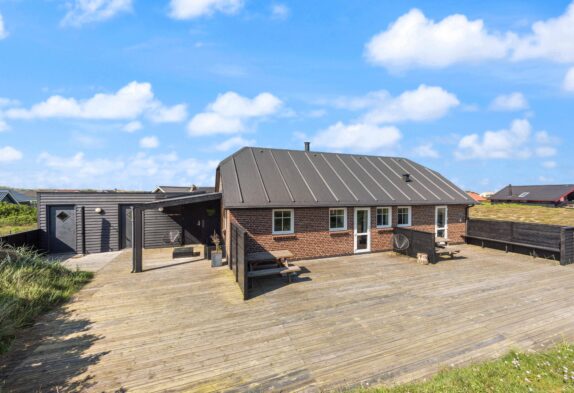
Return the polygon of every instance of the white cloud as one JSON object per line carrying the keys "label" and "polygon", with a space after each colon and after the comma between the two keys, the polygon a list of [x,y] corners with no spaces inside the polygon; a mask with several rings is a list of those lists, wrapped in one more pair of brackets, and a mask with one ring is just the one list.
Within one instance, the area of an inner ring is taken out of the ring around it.
{"label": "white cloud", "polygon": [[521,34],[510,31],[499,33],[488,30],[481,19],[469,20],[465,15],[459,14],[450,15],[437,22],[427,18],[419,9],[414,9],[400,17],[385,30],[374,36],[366,45],[365,56],[371,63],[393,69],[403,69],[417,67],[440,68],[456,64],[502,59],[516,61],[532,59],[543,59],[556,62],[569,63],[574,62],[574,1],[569,6],[564,14],[558,17],[533,23],[529,33]]}
{"label": "white cloud", "polygon": [[78,27],[88,23],[99,22],[107,20],[112,18],[118,14],[131,11],[132,9],[132,0],[76,0],[68,3],[69,10],[60,23],[64,26],[71,26]]}
{"label": "white cloud", "polygon": [[528,120],[522,119],[513,121],[509,129],[505,129],[497,131],[486,131],[482,137],[477,134],[473,134],[465,136],[460,140],[455,155],[458,159],[495,159],[518,158],[527,158],[532,154],[527,145],[531,134],[531,126]]}
{"label": "white cloud", "polygon": [[4,132],[9,130],[10,128],[10,127],[4,120],[0,119],[0,132]]}
{"label": "white cloud", "polygon": [[574,66],[567,71],[567,72],[564,79],[563,85],[563,89],[570,92],[574,92]]}
{"label": "white cloud", "polygon": [[558,17],[549,19],[545,21],[537,21],[532,26],[532,32],[518,40],[515,45],[512,57],[515,60],[520,60],[541,58],[559,62],[574,62],[574,1],[568,7],[565,13]]}
{"label": "white cloud", "polygon": [[165,183],[184,184],[213,185],[214,181],[214,172],[219,162],[215,160],[202,160],[194,158],[181,158],[175,153],[151,155],[143,152],[139,153],[134,156],[104,159],[98,158],[90,159],[82,151],[70,157],[55,156],[47,153],[40,154],[37,160],[41,169],[36,169],[27,176],[22,176],[21,171],[18,177],[12,177],[22,186],[69,188],[97,188],[146,189],[144,185]]}
{"label": "white cloud", "polygon": [[516,92],[506,95],[499,95],[492,101],[490,105],[490,109],[496,111],[516,111],[528,108],[528,103],[526,99],[522,93],[518,92]]}
{"label": "white cloud", "polygon": [[2,14],[0,14],[0,40],[5,39],[8,35],[8,33],[5,28],[4,21]]}
{"label": "white cloud", "polygon": [[538,131],[535,136],[536,138],[536,142],[541,143],[548,143],[552,142],[552,139],[548,133],[548,131]]}
{"label": "white cloud", "polygon": [[73,98],[68,98],[57,95],[51,96],[47,100],[34,105],[28,109],[17,107],[10,108],[4,111],[5,118],[20,119],[53,118],[71,118],[105,120],[128,120],[135,119],[145,114],[153,121],[182,121],[186,106],[182,104],[171,107],[166,107],[154,97],[151,84],[134,81],[121,88],[117,92],[109,94],[99,93],[88,99],[80,100]]}
{"label": "white cloud", "polygon": [[557,153],[557,149],[553,147],[549,146],[543,146],[536,148],[535,152],[538,157],[551,157],[556,155]]}
{"label": "white cloud", "polygon": [[251,139],[249,140],[244,138],[240,136],[236,136],[226,140],[220,143],[215,146],[215,150],[220,151],[228,151],[234,148],[240,148],[246,146],[251,146],[255,145],[256,141]]}
{"label": "white cloud", "polygon": [[143,128],[142,123],[139,121],[131,121],[122,127],[122,130],[126,132],[131,133],[135,132]]}
{"label": "white cloud", "polygon": [[553,169],[557,167],[557,163],[554,161],[546,161],[542,163],[542,166],[547,169]]}
{"label": "white cloud", "polygon": [[172,18],[181,20],[198,18],[199,17],[212,15],[216,12],[219,12],[227,14],[233,14],[240,10],[243,6],[243,0],[170,0],[170,10],[169,14]]}
{"label": "white cloud", "polygon": [[0,97],[0,107],[16,106],[19,105],[19,101],[3,97]]}
{"label": "white cloud", "polygon": [[147,136],[149,137],[145,137],[141,138],[139,144],[141,148],[151,149],[156,148],[159,146],[159,140],[157,137],[153,136]]}
{"label": "white cloud", "polygon": [[457,14],[451,15],[438,22],[428,19],[419,9],[412,9],[406,14],[400,17],[384,31],[374,36],[366,45],[366,57],[372,63],[390,68],[406,68],[420,66],[438,68],[461,62],[474,62],[486,59],[501,59],[507,55],[510,37],[492,33],[486,30],[482,20],[469,21],[465,15]]}
{"label": "white cloud", "polygon": [[456,96],[439,87],[431,86],[427,86],[423,84],[419,86],[416,90],[406,91],[396,98],[392,98],[384,99],[369,112],[364,117],[365,122],[378,124],[385,123],[391,123],[403,121],[428,121],[437,119],[443,117],[453,108],[459,105],[460,103]]}
{"label": "white cloud", "polygon": [[419,157],[433,158],[437,158],[441,155],[436,151],[431,143],[427,143],[416,147],[413,151],[413,154]]}
{"label": "white cloud", "polygon": [[245,131],[248,127],[246,121],[250,119],[262,118],[276,114],[282,106],[282,101],[276,97],[269,93],[262,93],[251,99],[241,96],[234,92],[228,92],[218,96],[216,100],[208,106],[206,112],[200,113],[194,116],[188,124],[188,131],[190,135],[194,136],[218,134],[230,134]]}
{"label": "white cloud", "polygon": [[387,91],[383,90],[370,92],[363,96],[349,97],[341,97],[320,101],[320,103],[330,105],[340,109],[353,110],[368,110],[361,121],[376,124],[406,121],[429,121],[444,117],[451,109],[460,105],[458,98],[453,94],[440,87],[421,84],[417,89],[405,91],[398,96],[394,97]]}
{"label": "white cloud", "polygon": [[273,4],[271,7],[271,15],[273,19],[283,20],[288,18],[290,14],[290,10],[286,5],[282,4]]}
{"label": "white cloud", "polygon": [[379,127],[375,125],[361,123],[345,125],[341,121],[316,134],[312,141],[315,145],[339,150],[370,151],[392,147],[401,139],[401,133],[395,126],[383,127]]}
{"label": "white cloud", "polygon": [[22,159],[23,155],[20,151],[10,146],[6,146],[4,147],[0,147],[0,163],[7,163],[15,161]]}
{"label": "white cloud", "polygon": [[159,106],[154,110],[150,112],[149,117],[153,122],[160,123],[178,123],[184,121],[187,117],[187,105],[183,104],[179,104],[171,107],[167,107]]}

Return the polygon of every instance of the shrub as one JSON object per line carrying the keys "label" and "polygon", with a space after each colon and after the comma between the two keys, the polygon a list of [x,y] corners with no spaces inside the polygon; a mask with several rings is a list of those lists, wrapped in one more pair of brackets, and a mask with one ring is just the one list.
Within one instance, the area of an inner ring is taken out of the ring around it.
{"label": "shrub", "polygon": [[58,263],[49,261],[37,252],[25,247],[9,249],[4,246],[0,256],[0,353],[5,352],[8,348],[16,333],[21,329],[32,324],[38,316],[67,300],[80,288],[92,278],[92,273],[70,270]]}

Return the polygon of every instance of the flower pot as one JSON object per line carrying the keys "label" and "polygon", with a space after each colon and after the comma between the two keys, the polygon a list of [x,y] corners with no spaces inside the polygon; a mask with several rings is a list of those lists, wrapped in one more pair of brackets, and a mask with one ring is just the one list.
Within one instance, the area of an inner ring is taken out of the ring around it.
{"label": "flower pot", "polygon": [[212,251],[211,254],[211,266],[214,267],[218,267],[222,266],[222,252],[218,252]]}

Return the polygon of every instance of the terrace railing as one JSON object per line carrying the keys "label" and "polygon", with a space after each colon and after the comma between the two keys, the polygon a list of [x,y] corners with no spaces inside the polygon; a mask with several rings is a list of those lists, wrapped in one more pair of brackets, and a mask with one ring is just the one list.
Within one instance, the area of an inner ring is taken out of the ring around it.
{"label": "terrace railing", "polygon": [[40,249],[40,229],[36,229],[32,230],[8,235],[0,237],[0,245],[8,245],[14,247],[20,247],[25,246],[36,249]]}

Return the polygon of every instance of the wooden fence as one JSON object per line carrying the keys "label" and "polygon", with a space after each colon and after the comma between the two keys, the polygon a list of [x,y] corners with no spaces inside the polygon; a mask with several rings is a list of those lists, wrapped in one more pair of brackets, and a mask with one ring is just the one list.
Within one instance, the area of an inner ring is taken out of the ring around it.
{"label": "wooden fence", "polygon": [[466,242],[492,248],[502,249],[508,252],[526,253],[535,256],[558,259],[563,266],[574,262],[574,227],[565,227],[553,225],[488,220],[470,219],[467,224]]}
{"label": "wooden fence", "polygon": [[409,241],[409,247],[405,250],[399,250],[395,248],[395,245],[393,241],[393,251],[404,254],[413,257],[417,257],[417,253],[427,253],[429,262],[435,263],[437,259],[435,252],[435,237],[434,233],[404,228],[394,228],[394,234],[396,235],[400,234],[406,236]]}
{"label": "wooden fence", "polygon": [[40,229],[32,230],[13,234],[0,237],[0,244],[8,245],[14,247],[20,247],[25,246],[30,247],[36,249],[40,249]]}
{"label": "wooden fence", "polygon": [[245,229],[238,224],[232,222],[231,227],[230,245],[229,266],[234,272],[236,280],[243,294],[244,300],[248,299],[249,285],[249,280],[247,276],[248,269],[247,268],[246,249],[247,233]]}

